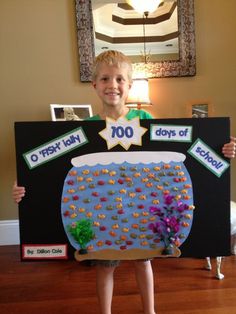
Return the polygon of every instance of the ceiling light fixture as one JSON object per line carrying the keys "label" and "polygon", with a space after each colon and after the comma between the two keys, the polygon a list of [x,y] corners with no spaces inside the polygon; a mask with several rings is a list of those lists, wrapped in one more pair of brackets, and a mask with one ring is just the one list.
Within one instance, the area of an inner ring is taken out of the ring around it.
{"label": "ceiling light fixture", "polygon": [[143,38],[144,50],[145,51],[141,52],[142,56],[142,62],[147,63],[150,61],[150,53],[151,52],[147,53],[146,44],[146,29],[147,19],[150,13],[155,11],[158,7],[161,1],[162,0],[126,0],[126,1],[132,8],[143,16]]}
{"label": "ceiling light fixture", "polygon": [[161,1],[162,0],[126,0],[126,1],[129,5],[133,7],[134,10],[142,14],[144,14],[146,12],[150,13],[155,11],[159,5]]}

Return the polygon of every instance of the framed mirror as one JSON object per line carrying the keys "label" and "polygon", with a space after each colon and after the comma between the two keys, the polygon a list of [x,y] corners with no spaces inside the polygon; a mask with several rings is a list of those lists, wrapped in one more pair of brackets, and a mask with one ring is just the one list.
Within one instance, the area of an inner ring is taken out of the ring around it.
{"label": "framed mirror", "polygon": [[[174,60],[167,60],[152,62],[133,62],[134,78],[140,77],[140,73],[144,73],[147,78],[177,77],[186,76],[194,76],[196,72],[195,35],[194,12],[194,0],[177,0],[178,32],[179,33],[178,40],[178,44],[179,50],[178,59]],[[81,82],[87,82],[91,81],[91,71],[93,62],[95,55],[94,27],[93,18],[92,2],[97,0],[85,0],[87,1],[76,0],[76,13],[77,31],[78,45],[80,69],[80,78]],[[109,1],[104,0],[104,4]],[[121,0],[116,2],[126,2]],[[98,1],[102,4],[102,0]]]}

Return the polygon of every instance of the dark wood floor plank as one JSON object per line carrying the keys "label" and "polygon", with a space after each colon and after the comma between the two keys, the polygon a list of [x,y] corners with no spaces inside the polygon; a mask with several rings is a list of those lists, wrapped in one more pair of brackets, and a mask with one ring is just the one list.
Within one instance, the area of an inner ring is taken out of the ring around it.
{"label": "dark wood floor plank", "polygon": [[[20,262],[19,246],[1,246],[0,251],[0,314],[99,314],[96,295],[95,278],[95,268],[74,261]],[[223,259],[222,264],[222,271],[226,278],[218,281],[215,277],[215,263],[213,259],[213,271],[204,270],[204,260],[191,258],[165,259],[156,259],[152,261],[155,279],[155,302],[158,314],[236,314],[236,256],[231,256]],[[129,261],[123,261],[115,273],[115,283],[113,303],[113,314],[142,314],[142,309],[133,269],[133,264]]]}

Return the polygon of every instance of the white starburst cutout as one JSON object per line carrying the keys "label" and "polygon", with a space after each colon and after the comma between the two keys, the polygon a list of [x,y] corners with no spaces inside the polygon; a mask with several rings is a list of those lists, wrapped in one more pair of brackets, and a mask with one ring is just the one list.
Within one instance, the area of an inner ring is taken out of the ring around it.
{"label": "white starburst cutout", "polygon": [[106,140],[107,144],[108,150],[119,144],[125,149],[128,150],[131,145],[135,145],[142,146],[142,137],[147,130],[146,128],[140,126],[140,121],[139,116],[131,120],[127,120],[126,118],[119,118],[118,120],[114,120],[110,118],[106,118],[106,128],[102,130],[99,134],[102,138]]}

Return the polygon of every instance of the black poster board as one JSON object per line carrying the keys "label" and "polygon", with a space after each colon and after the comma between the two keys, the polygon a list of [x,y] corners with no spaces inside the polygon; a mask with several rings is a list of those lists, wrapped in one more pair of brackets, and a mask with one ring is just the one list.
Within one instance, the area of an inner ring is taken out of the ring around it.
{"label": "black poster board", "polygon": [[[188,237],[180,247],[182,256],[200,257],[209,256],[225,256],[230,254],[230,167],[226,167],[222,174],[217,175],[193,156],[189,151],[193,144],[199,140],[205,144],[221,158],[225,160],[221,152],[222,146],[229,141],[230,124],[228,118],[206,118],[204,119],[172,119],[140,120],[140,125],[148,130],[142,137],[142,145],[131,145],[127,151],[121,145],[117,145],[108,150],[107,142],[98,133],[106,128],[106,121],[82,121],[60,122],[15,122],[15,131],[17,166],[17,177],[18,185],[26,186],[26,195],[19,205],[20,234],[21,254],[22,259],[74,258],[74,249],[69,242],[62,224],[61,209],[61,201],[63,185],[66,176],[71,167],[71,159],[78,156],[100,152],[122,152],[126,151],[132,152],[151,151],[159,152],[164,151],[180,152],[186,155],[185,165],[193,183],[194,207],[194,216],[190,233]],[[27,163],[24,154],[46,143],[81,127],[86,138],[82,145],[31,169]],[[152,127],[161,126],[191,126],[192,130],[191,141],[181,142],[173,140],[152,140],[151,135]],[[48,245],[47,252],[52,247],[55,254],[48,254],[39,248]],[[58,254],[61,245],[65,247],[65,252]],[[30,251],[34,247],[38,248],[38,255]]]}

